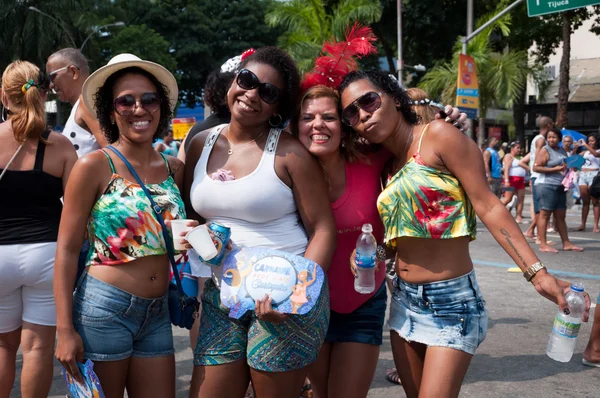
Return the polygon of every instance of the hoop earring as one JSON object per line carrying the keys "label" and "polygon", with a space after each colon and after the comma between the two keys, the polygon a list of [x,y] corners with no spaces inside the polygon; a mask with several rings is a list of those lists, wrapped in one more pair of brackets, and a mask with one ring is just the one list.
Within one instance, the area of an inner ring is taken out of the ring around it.
{"label": "hoop earring", "polygon": [[[280,126],[282,124],[283,120],[282,116],[276,113],[269,118],[269,122],[270,126],[275,128],[276,127]],[[274,123],[272,119],[274,116],[278,118],[278,122]]]}

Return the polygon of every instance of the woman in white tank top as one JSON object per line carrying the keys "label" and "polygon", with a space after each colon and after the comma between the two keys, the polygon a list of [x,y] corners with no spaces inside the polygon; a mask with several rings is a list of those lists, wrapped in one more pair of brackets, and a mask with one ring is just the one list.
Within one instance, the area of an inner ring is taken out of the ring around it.
{"label": "woman in white tank top", "polygon": [[598,137],[594,134],[590,134],[587,138],[586,142],[579,142],[584,149],[583,154],[585,161],[580,174],[578,182],[582,201],[582,219],[581,224],[575,231],[585,231],[590,206],[590,202],[592,203],[594,220],[593,228],[593,232],[600,232],[599,224],[600,220],[600,200],[593,198],[589,195],[589,187],[592,183],[593,179],[598,175],[600,167],[600,151],[598,151]]}
{"label": "woman in white tank top", "polygon": [[[326,272],[335,247],[335,226],[322,172],[318,164],[297,140],[279,128],[291,116],[299,89],[299,75],[291,58],[281,50],[273,47],[266,47],[258,50],[244,59],[228,93],[228,103],[232,116],[230,123],[199,134],[193,138],[187,154],[184,195],[189,216],[203,222],[220,222],[230,227],[232,243],[248,247],[268,247],[304,256],[318,263]],[[305,315],[285,315],[272,310],[269,299],[258,303],[256,313],[248,313],[239,320],[229,319],[227,310],[220,302],[218,287],[213,280],[208,280],[202,298],[202,313],[198,340],[194,354],[194,369],[190,397],[243,398],[250,378],[258,396],[299,396],[307,371],[307,366],[315,360],[326,334],[329,317],[328,287],[325,282],[315,306]]]}
{"label": "woman in white tank top", "polygon": [[525,176],[529,170],[524,168],[522,163],[517,157],[522,149],[518,142],[512,142],[509,147],[511,151],[503,158],[503,166],[504,186],[506,189],[505,196],[502,201],[507,206],[510,212],[516,205],[516,216],[515,218],[517,223],[523,223],[524,221],[522,216],[525,192]]}

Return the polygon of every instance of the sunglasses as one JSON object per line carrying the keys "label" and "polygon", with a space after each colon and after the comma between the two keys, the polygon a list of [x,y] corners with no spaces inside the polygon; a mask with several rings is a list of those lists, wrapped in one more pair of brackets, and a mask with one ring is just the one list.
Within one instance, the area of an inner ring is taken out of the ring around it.
{"label": "sunglasses", "polygon": [[54,79],[58,73],[71,67],[72,66],[73,66],[79,70],[80,69],[76,66],[74,65],[69,65],[64,67],[63,67],[56,70],[47,74],[48,81],[51,83]]}
{"label": "sunglasses", "polygon": [[372,113],[379,109],[382,102],[380,93],[372,92],[368,92],[360,97],[343,109],[341,116],[342,122],[351,127],[355,126],[360,120],[359,108],[364,110],[365,112]]}
{"label": "sunglasses", "polygon": [[272,104],[276,103],[279,99],[280,95],[280,91],[278,87],[269,83],[261,83],[256,75],[251,71],[246,69],[242,69],[237,75],[236,82],[238,86],[245,90],[251,90],[258,87],[258,92],[259,96],[264,102],[268,104]]}
{"label": "sunglasses", "polygon": [[154,113],[160,109],[161,104],[161,100],[157,93],[153,93],[144,93],[138,101],[133,95],[129,94],[118,97],[113,101],[114,109],[120,116],[131,116],[139,106],[149,113]]}

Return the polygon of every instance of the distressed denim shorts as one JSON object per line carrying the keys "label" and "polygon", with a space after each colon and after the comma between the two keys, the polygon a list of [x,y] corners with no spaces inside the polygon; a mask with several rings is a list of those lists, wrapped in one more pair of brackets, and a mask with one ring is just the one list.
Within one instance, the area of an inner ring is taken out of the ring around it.
{"label": "distressed denim shorts", "polygon": [[467,274],[453,279],[423,284],[409,284],[397,277],[394,281],[394,289],[390,309],[389,327],[398,333],[400,337],[409,342],[416,342],[431,346],[446,347],[456,349],[473,355],[486,336],[488,323],[488,316],[485,303],[476,280],[474,270]]}
{"label": "distressed denim shorts", "polygon": [[93,361],[115,361],[133,357],[154,357],[170,355],[174,353],[174,348],[172,332],[167,300],[167,295],[159,298],[151,299],[138,297],[91,276],[86,274],[74,293],[73,302],[73,319],[76,332],[82,337],[84,348],[84,357]]}

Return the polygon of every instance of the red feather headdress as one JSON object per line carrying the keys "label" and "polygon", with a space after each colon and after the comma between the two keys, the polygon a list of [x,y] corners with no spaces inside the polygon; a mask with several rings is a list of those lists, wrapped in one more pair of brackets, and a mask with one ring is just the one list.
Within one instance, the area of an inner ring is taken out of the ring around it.
{"label": "red feather headdress", "polygon": [[316,59],[313,71],[306,74],[301,85],[302,92],[316,85],[324,85],[336,89],[350,71],[358,69],[356,59],[372,54],[376,53],[376,48],[372,43],[377,40],[370,27],[362,27],[359,23],[355,23],[352,28],[348,27],[346,31],[345,41],[339,42],[326,42],[322,48],[321,55]]}

